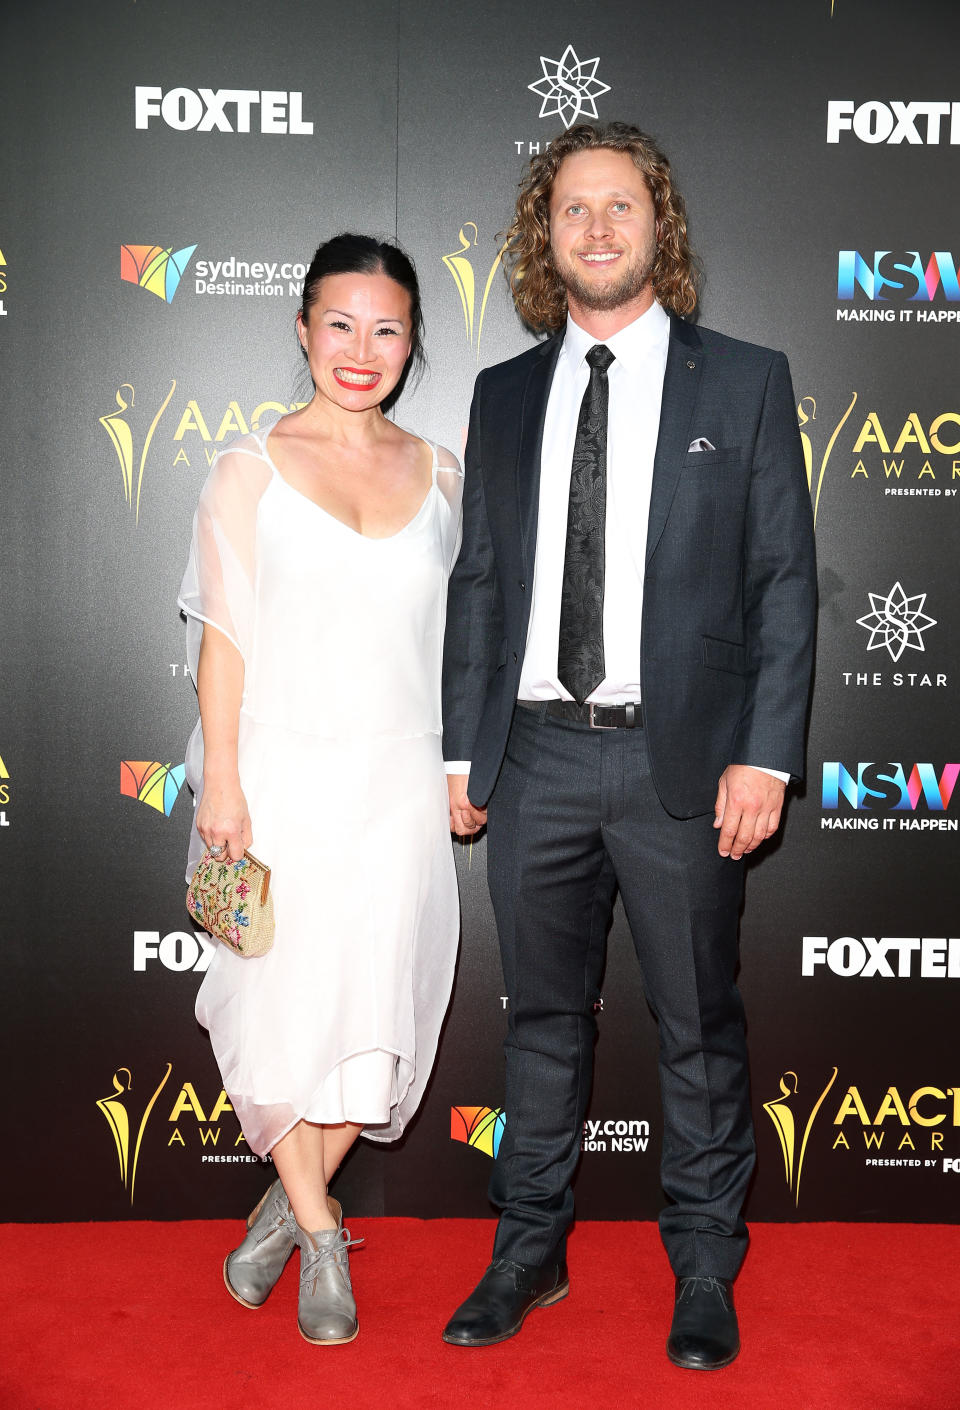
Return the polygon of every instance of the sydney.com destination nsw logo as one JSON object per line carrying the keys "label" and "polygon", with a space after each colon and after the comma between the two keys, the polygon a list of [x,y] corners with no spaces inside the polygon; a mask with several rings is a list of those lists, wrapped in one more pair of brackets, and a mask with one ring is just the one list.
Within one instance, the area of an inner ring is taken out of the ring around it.
{"label": "sydney.com destination nsw logo", "polygon": [[168,817],[184,784],[185,778],[185,765],[150,761],[135,761],[123,760],[121,764],[120,791],[123,796],[134,798]]}
{"label": "sydney.com destination nsw logo", "polygon": [[[646,1153],[649,1144],[650,1126],[648,1121],[639,1119],[589,1118],[584,1122],[580,1148],[583,1153]],[[507,1117],[503,1109],[484,1106],[453,1106],[451,1110],[451,1140],[465,1144],[495,1159],[498,1155],[506,1125]]]}
{"label": "sydney.com destination nsw logo", "polygon": [[[197,294],[239,297],[301,297],[307,265],[300,261],[240,257],[231,255],[198,259],[194,266],[192,277],[193,292]],[[155,295],[168,304],[172,302],[199,245],[194,244],[175,250],[172,245],[122,244],[121,249],[120,276],[122,281],[133,284]]]}
{"label": "sydney.com destination nsw logo", "polygon": [[121,248],[121,280],[134,284],[154,294],[168,304],[172,302],[184,273],[198,245],[194,244],[175,251],[172,246],[164,248],[156,245],[123,244]]}

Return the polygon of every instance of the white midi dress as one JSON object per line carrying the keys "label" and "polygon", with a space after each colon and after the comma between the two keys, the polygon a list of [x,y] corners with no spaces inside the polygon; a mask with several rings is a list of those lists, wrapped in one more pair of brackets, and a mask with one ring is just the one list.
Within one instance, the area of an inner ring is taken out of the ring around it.
{"label": "white midi dress", "polygon": [[[395,1140],[417,1107],[430,1072],[452,983],[460,927],[441,746],[440,679],[447,581],[458,547],[462,475],[453,457],[434,446],[431,488],[417,513],[397,534],[380,540],[361,536],[284,481],[270,458],[269,428],[235,441],[215,461],[201,496],[179,604],[187,617],[188,661],[195,676],[203,627],[221,630],[243,655],[244,680],[239,737],[239,772],[252,823],[252,853],[271,867],[276,926],[274,947],[266,956],[246,960],[219,944],[195,1001],[197,1018],[208,1030],[224,1084],[251,1150],[263,1155],[301,1119],[319,1123],[359,1122],[372,1140]],[[187,778],[198,799],[202,784],[202,734],[199,722],[187,750]],[[204,845],[192,829],[188,877]]]}

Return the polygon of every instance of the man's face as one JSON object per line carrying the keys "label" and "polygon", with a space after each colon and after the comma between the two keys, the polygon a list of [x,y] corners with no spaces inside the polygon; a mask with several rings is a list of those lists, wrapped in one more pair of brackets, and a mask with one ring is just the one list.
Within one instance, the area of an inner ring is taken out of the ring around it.
{"label": "man's face", "polygon": [[656,224],[653,202],[644,177],[628,154],[600,148],[570,155],[563,160],[554,179],[550,202],[550,243],[555,267],[566,288],[572,314],[579,309],[596,312],[633,306],[636,317],[654,302],[650,277],[656,253]]}

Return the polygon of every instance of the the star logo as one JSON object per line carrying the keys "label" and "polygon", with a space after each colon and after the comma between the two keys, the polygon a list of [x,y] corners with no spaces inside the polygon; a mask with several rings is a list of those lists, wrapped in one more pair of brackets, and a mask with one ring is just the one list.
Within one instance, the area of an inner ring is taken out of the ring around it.
{"label": "the star logo", "polygon": [[572,46],[568,44],[561,59],[553,60],[540,56],[544,76],[527,87],[543,98],[539,114],[540,118],[559,116],[567,130],[582,117],[597,119],[596,97],[610,91],[610,87],[595,78],[599,58],[581,61]]}
{"label": "the star logo", "polygon": [[886,648],[892,660],[897,662],[907,648],[925,651],[922,633],[937,622],[924,613],[925,592],[909,598],[898,581],[886,595],[868,593],[873,611],[856,622],[871,634],[866,650]]}

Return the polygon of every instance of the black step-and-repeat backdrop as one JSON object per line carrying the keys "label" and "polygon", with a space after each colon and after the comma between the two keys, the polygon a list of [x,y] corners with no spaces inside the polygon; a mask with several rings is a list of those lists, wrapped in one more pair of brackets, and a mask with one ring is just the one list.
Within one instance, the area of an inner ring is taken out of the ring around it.
{"label": "black step-and-repeat backdrop", "polygon": [[[578,118],[635,120],[671,154],[706,271],[703,322],[789,353],[817,526],[822,612],[806,786],[790,803],[782,838],[749,868],[740,975],[748,1009],[759,1164],[748,1212],[755,1218],[952,1220],[960,1193],[960,1066],[953,1037],[960,966],[955,890],[960,792],[956,724],[960,462],[957,13],[949,0],[799,0],[789,7],[748,0],[667,7],[644,0],[590,7],[568,0],[466,6],[374,0],[345,12],[327,0],[102,1],[90,8],[43,0],[3,18],[0,322],[3,485],[0,763],[5,1073],[8,1106],[7,1219],[172,1218],[237,1214],[257,1198],[268,1173],[245,1146],[192,1003],[212,949],[184,912],[182,875],[191,804],[181,761],[196,709],[175,602],[196,498],[213,455],[231,438],[308,396],[293,327],[305,265],[318,242],[344,228],[398,236],[415,257],[424,287],[429,375],[398,407],[399,420],[460,450],[475,371],[528,345],[498,267],[498,243],[525,160]],[[480,1215],[501,1132],[504,1004],[481,842],[457,848],[464,930],[456,992],[424,1108],[398,1148],[356,1150],[337,1189],[352,1214]],[[652,1217],[660,1206],[656,1038],[622,918],[610,937],[595,1085],[576,1190],[583,1217]]]}

